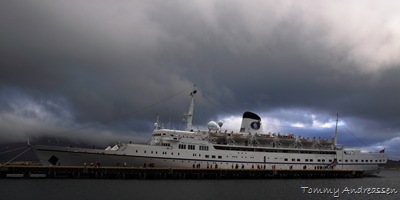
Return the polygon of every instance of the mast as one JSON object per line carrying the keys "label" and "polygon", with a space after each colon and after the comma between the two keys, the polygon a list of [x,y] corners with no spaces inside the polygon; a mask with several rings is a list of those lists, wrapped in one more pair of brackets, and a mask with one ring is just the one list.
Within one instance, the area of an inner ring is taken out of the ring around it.
{"label": "mast", "polygon": [[159,121],[159,115],[157,112],[157,120],[155,124],[154,125],[154,129],[158,130],[159,128],[160,130]]}
{"label": "mast", "polygon": [[194,110],[194,101],[195,95],[197,92],[195,84],[193,90],[190,94],[191,98],[191,103],[187,114],[185,114],[186,128],[185,130],[188,131],[192,131],[193,112]]}
{"label": "mast", "polygon": [[337,134],[338,122],[338,115],[337,113],[336,125],[335,129],[334,142],[333,140],[334,144],[334,145],[336,149],[337,141],[337,136],[338,132]]}

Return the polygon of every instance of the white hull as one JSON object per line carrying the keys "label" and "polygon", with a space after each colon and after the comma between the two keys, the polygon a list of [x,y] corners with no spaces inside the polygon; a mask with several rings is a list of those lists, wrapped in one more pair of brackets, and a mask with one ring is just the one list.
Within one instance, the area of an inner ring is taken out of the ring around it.
{"label": "white hull", "polygon": [[[336,170],[363,170],[366,175],[370,175],[379,174],[381,167],[386,161],[384,154],[350,155],[343,154],[343,151],[324,151],[330,154],[321,154],[320,151],[314,151],[314,154],[310,153],[304,154],[269,152],[265,152],[221,150],[215,150],[210,144],[209,151],[185,150],[174,149],[170,147],[130,144],[125,144],[117,151],[106,150],[88,149],[57,147],[39,146],[34,147],[35,152],[41,162],[45,165],[81,166],[85,165],[118,166],[150,167],[152,165],[155,167],[180,168],[216,168],[214,167],[228,169],[234,168],[255,169],[286,169],[301,170],[324,169],[331,165],[332,160],[338,159],[339,163],[332,167]],[[356,159],[360,161],[355,163]],[[346,161],[354,161],[351,163]],[[368,163],[364,162],[368,159]]]}

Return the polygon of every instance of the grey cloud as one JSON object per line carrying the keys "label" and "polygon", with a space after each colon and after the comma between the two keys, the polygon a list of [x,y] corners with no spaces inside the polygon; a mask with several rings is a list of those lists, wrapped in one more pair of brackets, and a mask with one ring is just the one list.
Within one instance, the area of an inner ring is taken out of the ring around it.
{"label": "grey cloud", "polygon": [[[396,89],[399,84],[399,64],[396,34],[396,27],[393,22],[398,16],[393,8],[397,6],[396,1],[387,3],[393,6],[387,6],[372,2],[376,8],[373,13],[360,0],[350,7],[341,2],[336,4],[319,2],[312,6],[307,2],[290,1],[286,2],[263,1],[259,2],[227,1],[125,1],[121,2],[97,1],[52,1],[44,0],[25,2],[16,0],[0,2],[0,54],[0,90],[5,91],[17,91],[23,95],[9,95],[3,92],[0,101],[0,114],[14,114],[8,103],[13,99],[29,99],[34,102],[57,102],[53,105],[42,103],[46,111],[56,118],[63,113],[70,113],[70,127],[105,121],[135,111],[139,111],[110,125],[102,125],[96,130],[119,131],[130,135],[129,129],[139,132],[151,131],[151,125],[155,120],[155,113],[160,113],[164,119],[169,118],[179,121],[188,104],[188,95],[183,94],[143,111],[140,109],[189,87],[194,83],[220,101],[211,102],[207,94],[198,94],[195,120],[202,124],[228,110],[236,114],[248,110],[275,115],[284,119],[301,121],[300,116],[290,116],[296,109],[300,112],[321,113],[320,117],[339,114],[353,123],[370,123],[358,131],[370,130],[367,134],[373,138],[381,131],[386,139],[399,133],[399,104],[400,97]],[[42,127],[59,127],[58,122],[51,125],[42,122]],[[287,114],[276,114],[283,109],[294,111]],[[302,122],[311,123],[305,118]],[[344,15],[338,14],[339,9]]]}

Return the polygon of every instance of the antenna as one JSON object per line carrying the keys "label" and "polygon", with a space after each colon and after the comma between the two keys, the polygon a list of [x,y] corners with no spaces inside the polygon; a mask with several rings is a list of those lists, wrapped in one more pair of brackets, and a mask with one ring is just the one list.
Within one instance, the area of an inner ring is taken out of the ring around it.
{"label": "antenna", "polygon": [[155,124],[154,125],[154,129],[156,129],[156,130],[160,129],[159,122],[159,115],[157,112],[157,119]]}
{"label": "antenna", "polygon": [[337,141],[337,136],[338,132],[337,134],[338,122],[338,115],[337,113],[336,125],[335,129],[334,142],[333,140],[334,144],[334,145],[336,149]]}

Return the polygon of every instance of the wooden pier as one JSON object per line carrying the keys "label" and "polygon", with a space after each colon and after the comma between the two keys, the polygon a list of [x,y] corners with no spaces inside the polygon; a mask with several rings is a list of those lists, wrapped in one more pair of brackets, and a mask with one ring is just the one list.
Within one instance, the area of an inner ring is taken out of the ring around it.
{"label": "wooden pier", "polygon": [[40,178],[45,179],[271,179],[277,179],[288,178],[288,179],[299,178],[360,178],[364,176],[364,171],[344,170],[278,170],[250,169],[245,170],[239,169],[185,169],[163,168],[149,168],[127,167],[84,167],[78,166],[74,167],[64,166],[55,166],[51,167],[39,166],[8,166],[0,166],[0,179],[9,178],[15,178],[36,179]]}

